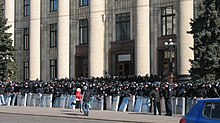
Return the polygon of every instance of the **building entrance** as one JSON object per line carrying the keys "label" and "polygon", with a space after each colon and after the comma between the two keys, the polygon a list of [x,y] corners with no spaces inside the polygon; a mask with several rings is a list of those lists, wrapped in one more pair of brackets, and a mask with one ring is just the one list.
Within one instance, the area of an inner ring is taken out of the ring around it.
{"label": "building entrance", "polygon": [[125,76],[130,75],[130,63],[128,62],[124,62],[122,63],[118,63],[117,68],[118,73],[117,71],[118,75],[119,76]]}

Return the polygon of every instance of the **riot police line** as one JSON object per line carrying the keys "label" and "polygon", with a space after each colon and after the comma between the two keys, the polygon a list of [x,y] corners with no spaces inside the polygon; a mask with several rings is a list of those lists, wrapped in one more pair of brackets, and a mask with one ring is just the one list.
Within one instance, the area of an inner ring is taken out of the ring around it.
{"label": "riot police line", "polygon": [[0,82],[0,105],[13,106],[26,106],[37,107],[60,108],[66,108],[73,109],[77,108],[76,105],[72,105],[72,102],[76,102],[76,97],[75,95],[77,87],[83,89],[83,86],[88,86],[93,95],[90,104],[90,108],[93,110],[108,110],[117,111],[148,112],[152,112],[153,103],[151,99],[148,94],[149,94],[153,87],[157,86],[160,90],[161,94],[161,108],[162,112],[165,112],[164,99],[164,91],[168,85],[169,89],[172,89],[171,101],[172,105],[172,110],[173,114],[180,114],[184,115],[196,102],[198,98],[212,98],[219,97],[220,87],[219,82],[201,83],[190,83],[192,82],[176,83],[171,84],[162,79],[156,76],[147,76],[143,77],[139,76],[125,76],[123,77],[104,77],[98,78],[90,77],[92,78],[58,79],[47,81],[37,80],[33,81],[15,82],[11,81],[7,82]]}

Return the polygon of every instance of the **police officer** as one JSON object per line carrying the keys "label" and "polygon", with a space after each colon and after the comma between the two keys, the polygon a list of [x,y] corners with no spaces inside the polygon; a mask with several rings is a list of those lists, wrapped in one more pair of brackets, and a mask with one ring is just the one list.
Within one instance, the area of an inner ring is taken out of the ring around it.
{"label": "police officer", "polygon": [[163,87],[162,92],[163,92],[163,96],[165,100],[166,115],[167,116],[172,116],[172,107],[171,102],[172,94],[172,90],[171,85],[167,82],[166,82]]}
{"label": "police officer", "polygon": [[157,109],[160,116],[161,114],[161,113],[160,99],[161,99],[159,88],[156,84],[154,87],[153,85],[153,88],[149,94],[149,95],[151,98],[153,102],[154,106],[154,115],[156,115]]}

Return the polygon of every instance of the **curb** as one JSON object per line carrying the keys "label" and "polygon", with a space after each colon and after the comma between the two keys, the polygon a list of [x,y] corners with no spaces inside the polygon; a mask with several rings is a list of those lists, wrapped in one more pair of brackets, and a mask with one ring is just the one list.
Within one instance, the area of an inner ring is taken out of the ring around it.
{"label": "curb", "polygon": [[137,121],[120,120],[108,119],[94,118],[87,116],[82,116],[84,115],[80,116],[71,117],[69,116],[65,116],[51,115],[45,115],[35,114],[21,113],[4,112],[0,111],[0,113],[5,114],[12,114],[17,115],[34,116],[47,117],[51,117],[51,118],[55,117],[58,118],[56,117],[63,118],[67,118],[71,119],[69,118],[80,119],[94,120],[98,121],[97,120],[101,121],[105,121],[120,122],[135,123],[154,123],[152,122],[143,122],[145,121],[141,122]]}

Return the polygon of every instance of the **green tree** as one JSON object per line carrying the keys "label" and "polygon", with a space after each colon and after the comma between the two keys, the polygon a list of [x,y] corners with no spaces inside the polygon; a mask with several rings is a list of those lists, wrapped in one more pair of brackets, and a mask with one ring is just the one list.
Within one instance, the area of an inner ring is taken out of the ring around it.
{"label": "green tree", "polygon": [[194,40],[194,47],[190,47],[194,52],[194,59],[190,61],[192,65],[190,72],[192,80],[192,81],[197,82],[206,82],[215,81],[220,79],[220,1],[218,0],[204,0],[199,4],[198,11],[198,17],[195,19],[191,21],[190,26],[191,24],[191,30],[187,33],[193,34]]}
{"label": "green tree", "polygon": [[13,78],[13,77],[15,73],[16,68],[15,63],[15,51],[16,51],[13,45],[13,41],[11,37],[12,35],[12,34],[7,32],[7,31],[11,26],[12,25],[7,25],[7,20],[3,14],[1,10],[0,13],[0,73],[1,81],[4,81],[8,79]]}

